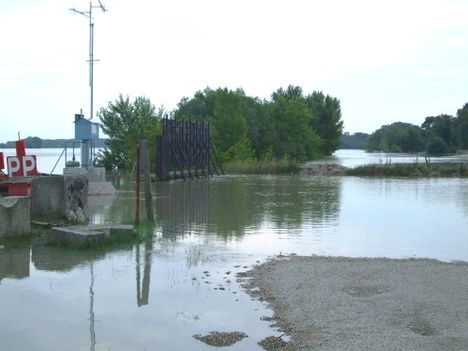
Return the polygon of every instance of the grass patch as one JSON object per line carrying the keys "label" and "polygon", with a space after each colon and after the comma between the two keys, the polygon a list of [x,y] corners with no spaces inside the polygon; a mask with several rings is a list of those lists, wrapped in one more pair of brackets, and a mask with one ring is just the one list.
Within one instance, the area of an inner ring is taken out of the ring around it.
{"label": "grass patch", "polygon": [[249,159],[247,160],[239,160],[229,161],[223,164],[223,167],[226,173],[237,174],[294,174],[299,173],[300,169],[300,165],[297,161],[285,159],[277,160],[274,159],[270,160],[253,160]]}
{"label": "grass patch", "polygon": [[372,164],[355,167],[347,171],[347,175],[356,176],[385,177],[468,177],[468,168],[464,163],[456,164],[452,163],[442,164],[419,164],[415,163],[407,164],[395,164],[387,163],[385,164]]}

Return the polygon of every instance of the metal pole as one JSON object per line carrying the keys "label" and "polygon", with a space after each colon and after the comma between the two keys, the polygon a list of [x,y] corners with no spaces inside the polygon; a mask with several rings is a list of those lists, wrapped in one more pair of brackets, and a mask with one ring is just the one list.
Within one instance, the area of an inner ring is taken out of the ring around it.
{"label": "metal pole", "polygon": [[90,97],[90,119],[92,119],[94,114],[93,105],[93,94],[94,86],[93,79],[94,61],[100,61],[94,59],[94,25],[93,21],[92,12],[93,8],[101,8],[102,11],[105,12],[107,11],[103,5],[100,0],[98,0],[99,6],[93,6],[92,0],[90,3],[89,11],[80,11],[73,8],[69,10],[78,13],[89,18],[89,51],[89,75]]}

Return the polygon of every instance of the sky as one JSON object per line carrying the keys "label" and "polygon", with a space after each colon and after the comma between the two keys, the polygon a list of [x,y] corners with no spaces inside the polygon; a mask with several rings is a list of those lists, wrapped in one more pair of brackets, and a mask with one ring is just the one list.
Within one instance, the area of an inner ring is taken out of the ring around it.
{"label": "sky", "polygon": [[[301,86],[306,94],[318,90],[340,99],[345,132],[370,132],[385,124],[401,121],[420,125],[428,115],[453,114],[468,101],[468,0],[423,1],[377,0],[197,0],[101,0],[108,12],[92,9],[95,24],[94,57],[99,60],[94,67],[94,112],[98,111],[121,94],[128,97],[146,96],[154,104],[172,110],[184,96],[191,97],[197,91],[209,87],[241,88],[250,96],[268,99],[275,90],[291,84]],[[0,0],[0,142],[16,139],[19,131],[22,137],[37,136],[44,138],[74,138],[74,115],[82,109],[87,118],[90,112],[88,75],[89,19],[69,10],[89,11],[90,1],[83,0]],[[94,113],[94,122],[100,121]]]}

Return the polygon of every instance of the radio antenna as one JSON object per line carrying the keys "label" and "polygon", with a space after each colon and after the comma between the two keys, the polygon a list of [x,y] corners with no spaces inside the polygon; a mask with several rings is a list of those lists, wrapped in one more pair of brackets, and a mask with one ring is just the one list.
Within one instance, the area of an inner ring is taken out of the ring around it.
{"label": "radio antenna", "polygon": [[107,10],[104,6],[100,0],[96,0],[98,1],[98,5],[94,5],[92,0],[90,2],[89,11],[81,11],[71,7],[70,11],[77,13],[86,17],[89,19],[89,60],[86,61],[89,62],[89,76],[90,98],[90,119],[94,118],[93,117],[93,90],[94,86],[93,82],[93,78],[94,62],[99,61],[99,59],[94,59],[94,52],[93,54],[94,46],[94,20],[92,15],[93,9],[98,8],[102,10],[102,12],[107,12]]}

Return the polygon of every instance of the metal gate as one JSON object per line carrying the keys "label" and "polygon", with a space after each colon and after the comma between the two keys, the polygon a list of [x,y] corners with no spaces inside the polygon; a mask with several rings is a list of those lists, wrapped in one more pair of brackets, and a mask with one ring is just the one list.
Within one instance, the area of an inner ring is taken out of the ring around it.
{"label": "metal gate", "polygon": [[209,123],[178,120],[162,119],[162,135],[156,137],[156,175],[159,180],[182,179],[213,175],[213,169],[216,175],[218,175],[223,172],[217,161],[211,146],[209,127]]}

